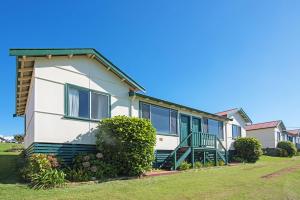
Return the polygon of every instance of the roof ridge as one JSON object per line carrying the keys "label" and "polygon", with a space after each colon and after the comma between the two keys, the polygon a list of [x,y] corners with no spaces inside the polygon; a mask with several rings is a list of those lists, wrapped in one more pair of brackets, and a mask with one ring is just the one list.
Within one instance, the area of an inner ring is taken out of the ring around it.
{"label": "roof ridge", "polygon": [[249,126],[261,124],[263,124],[275,122],[280,122],[283,120],[272,120],[274,121],[270,121],[264,122],[254,123],[250,125],[246,125]]}
{"label": "roof ridge", "polygon": [[229,110],[221,111],[214,114],[226,112],[234,110],[239,110],[241,108],[233,108],[231,109],[227,109]]}

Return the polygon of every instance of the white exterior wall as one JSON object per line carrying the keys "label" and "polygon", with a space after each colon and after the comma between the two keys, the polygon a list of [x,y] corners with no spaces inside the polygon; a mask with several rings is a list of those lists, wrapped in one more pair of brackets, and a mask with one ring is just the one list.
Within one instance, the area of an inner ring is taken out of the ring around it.
{"label": "white exterior wall", "polygon": [[257,139],[261,142],[262,146],[262,148],[275,148],[277,144],[277,129],[273,128],[265,128],[267,129],[262,129],[247,131],[247,137],[253,137]]}
{"label": "white exterior wall", "polygon": [[97,122],[84,121],[64,118],[64,108],[65,84],[67,83],[94,90],[107,93],[111,95],[111,116],[122,115],[129,115],[130,101],[128,96],[129,86],[123,82],[111,72],[106,70],[100,63],[85,56],[77,56],[70,59],[66,57],[54,57],[50,59],[42,58],[37,58],[35,62],[35,74],[34,78],[35,86],[35,98],[36,100],[34,105],[35,121],[35,133],[33,141],[27,142],[28,144],[32,142],[66,143],[95,144],[94,131],[97,125]]}
{"label": "white exterior wall", "polygon": [[238,112],[235,112],[228,115],[228,118],[232,119],[232,121],[229,121],[226,126],[227,134],[227,141],[228,149],[234,149],[233,146],[233,144],[235,140],[233,137],[232,132],[232,125],[236,125],[241,127],[241,137],[246,137],[246,131],[245,129],[246,123],[245,121]]}
{"label": "white exterior wall", "polygon": [[[30,84],[30,89],[28,95],[27,103],[25,113],[26,118],[25,123],[25,130],[24,144],[25,148],[29,147],[30,145],[34,140],[34,134],[35,128],[34,130],[35,122],[35,115],[34,111],[35,107],[35,83],[34,79],[33,79]],[[34,77],[34,73],[33,71],[33,75]]]}
{"label": "white exterior wall", "polygon": [[[32,79],[33,84],[31,88],[32,92],[31,96],[33,100],[27,99],[30,103],[28,117],[30,114],[32,119],[30,123],[28,118],[28,130],[25,139],[26,148],[34,142],[61,143],[95,144],[94,132],[98,123],[96,122],[65,118],[65,84],[71,84],[93,90],[110,94],[111,96],[111,116],[123,115],[128,116],[139,117],[139,101],[138,97],[129,97],[128,93],[130,87],[119,79],[116,75],[109,71],[96,60],[90,59],[86,56],[75,56],[70,59],[66,57],[56,57],[54,55],[51,59],[43,58],[35,58],[34,75]],[[157,140],[156,149],[172,150],[176,148],[180,141],[179,136],[171,136],[161,135],[157,134]],[[179,114],[184,114],[201,118],[203,117],[195,112],[159,104],[158,105],[177,110]],[[226,132],[224,127],[224,138],[226,138]],[[222,145],[226,146],[226,140],[224,140]],[[180,130],[178,117],[178,132]],[[157,104],[151,101],[148,103]]]}

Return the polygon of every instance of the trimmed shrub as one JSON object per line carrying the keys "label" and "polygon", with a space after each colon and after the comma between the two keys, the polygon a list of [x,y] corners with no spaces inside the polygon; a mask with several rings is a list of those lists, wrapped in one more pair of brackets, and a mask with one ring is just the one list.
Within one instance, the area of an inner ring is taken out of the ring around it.
{"label": "trimmed shrub", "polygon": [[261,145],[257,139],[255,138],[238,138],[234,143],[234,147],[236,151],[236,156],[245,162],[254,163],[257,161],[262,154]]}
{"label": "trimmed shrub", "polygon": [[180,165],[178,169],[181,170],[181,171],[190,169],[192,165],[189,163],[185,161],[183,161]]}
{"label": "trimmed shrub", "polygon": [[30,183],[30,186],[36,189],[43,189],[57,187],[63,185],[63,184],[65,180],[65,174],[59,169],[60,165],[58,161],[55,156],[43,154],[34,154],[24,159],[23,163],[22,161],[22,167],[20,171],[21,173],[22,178],[26,181]]}
{"label": "trimmed shrub", "polygon": [[268,156],[279,157],[288,157],[288,154],[286,150],[285,149],[277,148],[267,148],[264,150],[264,154]]}
{"label": "trimmed shrub", "polygon": [[112,165],[117,171],[118,175],[134,176],[138,176],[151,169],[154,158],[154,149],[156,138],[155,130],[150,121],[145,119],[138,118],[134,118],[123,116],[116,116],[116,117],[104,119],[105,120],[100,121],[98,128],[98,133],[96,133],[96,139],[97,148],[103,155],[104,162]]}
{"label": "trimmed shrub", "polygon": [[277,144],[277,148],[283,149],[287,151],[288,157],[292,157],[292,156],[296,155],[297,150],[295,146],[292,142],[288,141],[282,141]]}

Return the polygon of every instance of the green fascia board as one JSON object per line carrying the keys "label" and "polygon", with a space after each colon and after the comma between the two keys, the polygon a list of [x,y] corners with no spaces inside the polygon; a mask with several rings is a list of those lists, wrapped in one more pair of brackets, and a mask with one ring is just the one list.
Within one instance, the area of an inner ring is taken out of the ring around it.
{"label": "green fascia board", "polygon": [[242,116],[245,120],[246,121],[250,123],[252,123],[252,120],[250,118],[242,108],[240,108],[239,111]]}
{"label": "green fascia board", "polygon": [[39,49],[19,49],[15,48],[9,50],[9,55],[12,56],[42,56],[51,55],[55,56],[70,55],[83,55],[90,54],[94,55],[108,66],[117,74],[129,82],[130,84],[143,92],[145,92],[145,88],[140,85],[125,73],[119,68],[116,66],[110,61],[95,49],[91,48],[59,48]]}
{"label": "green fascia board", "polygon": [[182,108],[193,111],[213,117],[222,121],[231,121],[233,120],[226,117],[224,117],[210,113],[193,108],[179,104],[164,100],[153,97],[138,93],[131,91],[128,93],[130,94],[128,95],[132,97],[135,96],[145,99],[148,99],[153,101],[162,102],[166,104],[181,108]]}

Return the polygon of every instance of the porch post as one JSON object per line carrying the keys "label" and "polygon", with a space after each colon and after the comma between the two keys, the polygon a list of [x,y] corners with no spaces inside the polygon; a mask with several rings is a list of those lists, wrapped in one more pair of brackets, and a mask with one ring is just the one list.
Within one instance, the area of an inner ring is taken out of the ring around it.
{"label": "porch post", "polygon": [[192,166],[194,169],[194,148],[192,146]]}

